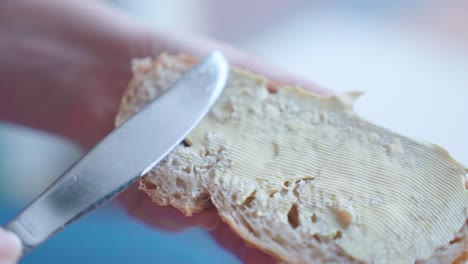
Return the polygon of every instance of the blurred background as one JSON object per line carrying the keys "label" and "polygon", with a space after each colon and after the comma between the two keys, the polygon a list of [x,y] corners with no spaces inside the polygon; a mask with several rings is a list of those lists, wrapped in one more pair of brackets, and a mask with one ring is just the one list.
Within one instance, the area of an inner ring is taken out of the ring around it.
{"label": "blurred background", "polygon": [[[443,146],[458,160],[468,166],[468,124],[467,120],[468,80],[468,1],[381,0],[339,0],[317,1],[295,0],[244,0],[230,1],[208,0],[115,0],[109,2],[157,28],[202,35],[218,39],[261,56],[288,71],[337,92],[357,90],[366,92],[356,104],[356,111],[369,120],[403,134]],[[25,258],[24,263],[239,263],[234,257],[217,246],[202,230],[194,229],[175,235],[152,230],[127,218],[117,206],[110,205],[91,214],[58,235]],[[54,137],[0,123],[0,223],[4,223],[82,154],[77,147]]]}

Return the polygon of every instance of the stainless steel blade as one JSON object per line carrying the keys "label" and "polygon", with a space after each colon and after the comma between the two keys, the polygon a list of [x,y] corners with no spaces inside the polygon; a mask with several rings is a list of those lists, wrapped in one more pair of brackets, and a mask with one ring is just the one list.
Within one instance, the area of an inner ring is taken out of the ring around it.
{"label": "stainless steel blade", "polygon": [[26,252],[37,246],[78,218],[88,212],[95,209],[115,196],[122,191],[165,157],[175,146],[181,142],[209,111],[221,94],[228,77],[228,65],[222,54],[214,52],[204,59],[175,83],[171,88],[141,110],[121,126],[113,131],[67,171],[13,220],[5,227],[20,236]]}

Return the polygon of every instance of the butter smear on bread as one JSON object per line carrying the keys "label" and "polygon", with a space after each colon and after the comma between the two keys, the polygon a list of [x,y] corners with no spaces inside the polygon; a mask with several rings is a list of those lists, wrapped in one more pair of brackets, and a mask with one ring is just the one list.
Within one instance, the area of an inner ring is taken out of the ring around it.
{"label": "butter smear on bread", "polygon": [[[359,94],[349,93],[338,96],[319,96],[294,87],[278,87],[272,91],[266,79],[238,69],[233,69],[223,95],[212,110],[186,139],[187,146],[180,146],[141,180],[141,188],[160,205],[172,205],[188,215],[198,212],[213,204],[224,221],[247,242],[276,257],[290,263],[308,263],[312,261],[358,262],[375,263],[412,263],[431,259],[437,252],[457,243],[458,248],[449,261],[453,261],[467,250],[466,226],[468,211],[467,169],[453,159],[440,147],[408,138],[364,120],[353,111],[352,104]],[[141,60],[135,63],[135,75],[124,97],[117,121],[117,126],[182,75],[193,63],[190,58],[162,55],[156,62]]]}

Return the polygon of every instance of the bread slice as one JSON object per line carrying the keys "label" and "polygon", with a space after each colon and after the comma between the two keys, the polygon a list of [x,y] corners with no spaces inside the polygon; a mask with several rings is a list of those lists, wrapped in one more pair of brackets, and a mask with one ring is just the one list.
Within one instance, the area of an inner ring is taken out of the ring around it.
{"label": "bread slice", "polygon": [[[161,206],[173,206],[189,216],[212,205],[216,207],[222,219],[247,243],[283,261],[290,263],[334,262],[339,263],[464,263],[468,258],[468,202],[467,169],[451,158],[447,152],[438,146],[410,139],[366,121],[353,112],[352,105],[359,93],[349,93],[337,96],[319,96],[294,87],[280,87],[272,85],[267,79],[233,67],[224,94],[212,110],[179,147],[140,180],[140,189],[149,195],[154,202]],[[123,97],[116,121],[117,127],[175,81],[197,61],[193,58],[181,55],[173,56],[163,54],[156,58],[135,59],[132,64],[134,75]]]}

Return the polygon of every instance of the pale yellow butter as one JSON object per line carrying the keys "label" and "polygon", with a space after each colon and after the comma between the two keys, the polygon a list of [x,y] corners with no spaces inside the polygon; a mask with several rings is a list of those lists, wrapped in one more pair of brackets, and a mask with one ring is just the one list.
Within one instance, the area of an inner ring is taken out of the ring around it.
{"label": "pale yellow butter", "polygon": [[[185,159],[193,161],[193,153],[198,153],[197,163],[204,163],[202,156],[209,146],[221,146],[230,167],[213,171],[211,185],[226,188],[226,193],[231,195],[236,206],[241,206],[248,199],[253,199],[257,217],[283,223],[295,232],[334,238],[336,244],[355,259],[368,262],[412,263],[416,260],[429,258],[436,248],[449,242],[465,223],[467,218],[468,192],[465,188],[465,168],[454,160],[441,148],[407,138],[362,120],[352,110],[352,103],[359,94],[351,93],[336,97],[319,97],[294,88],[281,89],[273,95],[264,88],[251,88],[256,85],[247,81],[237,82],[231,80],[221,99],[211,113],[188,137],[193,147]],[[298,222],[291,224],[291,210],[296,205]],[[253,229],[257,228],[256,223],[250,222]],[[265,82],[257,77],[256,82]]]}

